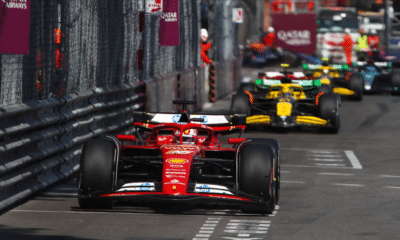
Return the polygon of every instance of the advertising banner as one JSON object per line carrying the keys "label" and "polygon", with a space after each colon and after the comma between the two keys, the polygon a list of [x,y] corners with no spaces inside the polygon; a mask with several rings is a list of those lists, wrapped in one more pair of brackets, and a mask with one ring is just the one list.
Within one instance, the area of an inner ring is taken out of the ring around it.
{"label": "advertising banner", "polygon": [[145,0],[146,4],[146,13],[155,14],[161,14],[163,5],[163,1],[161,0]]}
{"label": "advertising banner", "polygon": [[0,0],[0,53],[17,54],[29,54],[29,42],[30,20],[30,0]]}
{"label": "advertising banner", "polygon": [[159,41],[160,45],[167,46],[179,46],[179,0],[163,0],[163,11],[160,16]]}
{"label": "advertising banner", "polygon": [[232,17],[233,23],[243,23],[243,9],[241,8],[233,8],[232,11]]}
{"label": "advertising banner", "polygon": [[273,14],[273,25],[275,29],[276,37],[276,46],[285,49],[300,53],[313,54],[316,50],[316,18],[315,14]]}

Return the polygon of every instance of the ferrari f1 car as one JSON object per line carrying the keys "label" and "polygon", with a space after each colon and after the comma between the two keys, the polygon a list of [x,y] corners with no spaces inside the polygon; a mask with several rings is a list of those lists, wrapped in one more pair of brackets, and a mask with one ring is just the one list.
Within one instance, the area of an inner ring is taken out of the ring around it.
{"label": "ferrari f1 car", "polygon": [[400,73],[398,72],[392,71],[392,62],[379,61],[375,62],[375,61],[370,59],[370,60],[362,62],[358,62],[354,64],[357,70],[363,81],[363,88],[364,92],[389,91],[397,95],[400,91]]}
{"label": "ferrari f1 car", "polygon": [[323,83],[331,86],[333,92],[340,95],[349,97],[355,100],[362,101],[363,83],[362,78],[359,73],[353,72],[351,68],[347,65],[343,64],[337,64],[329,65],[325,60],[322,65],[316,64],[303,64],[302,66],[305,73],[308,77],[316,79],[320,79]]}
{"label": "ferrari f1 car", "polygon": [[[111,208],[114,201],[152,202],[170,204],[218,203],[240,205],[243,212],[266,214],[272,213],[279,199],[280,177],[279,144],[276,140],[263,138],[254,139],[250,138],[228,138],[226,142],[221,142],[217,136],[231,133],[236,131],[241,132],[245,129],[245,117],[238,115],[234,116],[226,115],[191,115],[185,110],[180,114],[134,112],[134,125],[136,129],[136,135],[117,135],[89,141],[84,145],[82,154],[78,200],[80,207],[85,209],[98,208]],[[187,101],[174,102],[187,104]]]}
{"label": "ferrari f1 car", "polygon": [[273,126],[286,128],[304,125],[318,126],[327,132],[338,133],[340,126],[339,110],[340,106],[340,96],[330,91],[321,91],[321,83],[317,84],[314,80],[293,80],[287,76],[281,76],[280,79],[260,79],[256,80],[256,84],[248,83],[242,85],[238,93],[233,96],[230,110],[232,114],[245,114],[248,116],[246,120],[246,124],[265,124]]}

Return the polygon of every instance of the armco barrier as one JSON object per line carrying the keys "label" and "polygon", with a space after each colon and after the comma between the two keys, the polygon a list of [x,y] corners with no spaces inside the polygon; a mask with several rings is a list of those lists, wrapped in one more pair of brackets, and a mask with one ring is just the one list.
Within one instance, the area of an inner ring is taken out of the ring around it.
{"label": "armco barrier", "polygon": [[0,211],[16,202],[60,180],[69,176],[79,169],[79,161],[82,143],[93,137],[105,134],[118,133],[128,134],[133,132],[133,116],[132,112],[143,107],[143,95],[135,92],[137,85],[123,85],[118,87],[103,89],[98,88],[64,96],[57,99],[54,98],[1,108],[0,121]]}

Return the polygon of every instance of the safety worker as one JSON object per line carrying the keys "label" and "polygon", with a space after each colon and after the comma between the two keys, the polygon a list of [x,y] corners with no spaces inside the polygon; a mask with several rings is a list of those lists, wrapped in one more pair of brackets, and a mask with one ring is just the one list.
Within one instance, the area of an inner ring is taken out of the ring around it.
{"label": "safety worker", "polygon": [[370,32],[370,35],[368,37],[368,45],[370,46],[371,50],[378,50],[379,48],[380,38],[377,34],[377,31],[374,29],[373,28]]}
{"label": "safety worker", "polygon": [[200,30],[201,44],[201,56],[204,63],[203,62],[203,66],[205,66],[205,64],[211,64],[214,62],[207,56],[207,52],[212,46],[213,45],[209,42],[208,41],[208,31],[204,28]]}
{"label": "safety worker", "polygon": [[364,51],[365,52],[367,52],[369,50],[368,39],[367,35],[365,34],[364,30],[360,29],[360,35],[357,40],[357,46],[358,58],[360,59],[364,57],[365,57]]}
{"label": "safety worker", "polygon": [[348,28],[345,29],[345,34],[343,37],[343,41],[339,43],[331,42],[332,41],[327,42],[328,44],[336,46],[342,46],[346,57],[346,62],[348,66],[352,65],[352,61],[353,45],[357,43],[355,41],[354,43],[350,34],[350,29]]}
{"label": "safety worker", "polygon": [[268,34],[263,37],[263,41],[266,46],[273,49],[275,48],[275,42],[276,38],[275,29],[273,27],[269,27],[268,30]]}

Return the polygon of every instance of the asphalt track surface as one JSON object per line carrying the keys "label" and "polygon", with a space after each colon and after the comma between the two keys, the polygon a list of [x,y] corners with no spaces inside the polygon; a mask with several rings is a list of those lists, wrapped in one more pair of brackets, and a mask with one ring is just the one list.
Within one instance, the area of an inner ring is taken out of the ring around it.
{"label": "asphalt track surface", "polygon": [[[365,96],[362,102],[342,101],[341,114],[342,129],[335,135],[327,135],[312,129],[299,129],[287,132],[279,132],[269,129],[259,128],[245,133],[244,137],[266,137],[279,139],[281,147],[281,195],[279,205],[273,215],[253,215],[243,214],[237,209],[225,209],[214,207],[194,209],[179,208],[154,210],[143,205],[134,205],[126,207],[118,206],[109,211],[84,211],[79,208],[77,201],[78,180],[75,176],[66,181],[55,186],[0,215],[0,239],[61,239],[65,240],[84,239],[258,239],[400,239],[400,97],[383,94]],[[231,95],[212,105],[207,111],[221,113],[229,109]],[[244,79],[255,76],[259,70],[243,69]]]}

